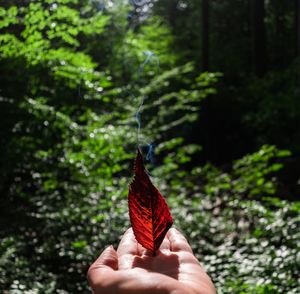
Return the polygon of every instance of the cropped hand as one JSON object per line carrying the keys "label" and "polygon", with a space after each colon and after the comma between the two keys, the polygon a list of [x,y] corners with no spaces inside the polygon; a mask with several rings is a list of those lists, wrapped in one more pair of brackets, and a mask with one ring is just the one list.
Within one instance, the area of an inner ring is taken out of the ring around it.
{"label": "cropped hand", "polygon": [[167,234],[155,256],[149,251],[141,246],[135,238],[131,228],[127,230],[119,244],[117,251],[111,246],[105,249],[95,262],[90,267],[88,273],[88,278],[90,286],[95,294],[130,294],[134,293],[139,294],[215,294],[216,292],[213,284],[195,256],[194,256],[191,248],[184,236],[177,229],[171,228]]}

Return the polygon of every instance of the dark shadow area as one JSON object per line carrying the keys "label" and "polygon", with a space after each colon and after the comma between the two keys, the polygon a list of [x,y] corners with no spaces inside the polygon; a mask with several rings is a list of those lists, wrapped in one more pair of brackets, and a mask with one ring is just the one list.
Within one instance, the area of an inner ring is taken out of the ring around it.
{"label": "dark shadow area", "polygon": [[145,255],[140,257],[136,255],[133,261],[133,267],[138,267],[146,270],[150,272],[154,272],[169,276],[170,277],[175,279],[178,280],[179,268],[179,260],[177,255],[173,253],[167,254],[160,252],[160,253],[153,257],[147,256]]}

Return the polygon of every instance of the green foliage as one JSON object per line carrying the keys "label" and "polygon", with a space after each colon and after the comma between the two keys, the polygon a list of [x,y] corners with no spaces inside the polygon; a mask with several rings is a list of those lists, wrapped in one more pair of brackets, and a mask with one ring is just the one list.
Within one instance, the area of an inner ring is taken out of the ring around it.
{"label": "green foliage", "polygon": [[272,159],[276,158],[280,158],[289,156],[292,154],[287,150],[278,150],[273,146],[269,146],[263,145],[259,151],[253,154],[245,156],[245,157],[235,162],[233,166],[233,172],[236,179],[233,184],[233,188],[238,194],[243,195],[243,194],[250,197],[255,196],[274,195],[276,192],[275,178],[271,176],[273,175],[283,167],[283,164],[276,161],[272,162]]}
{"label": "green foliage", "polygon": [[[221,73],[198,72],[199,45],[183,50],[178,47],[178,39],[187,41],[198,33],[191,29],[199,15],[195,1],[187,1],[191,18],[183,18],[178,9],[174,27],[158,12],[162,2],[174,5],[175,2],[162,1],[144,16],[123,0],[109,6],[110,1],[104,1],[107,7],[99,9],[99,1],[57,0],[33,1],[2,1],[0,5],[0,66],[1,70],[0,93],[0,175],[0,291],[14,293],[89,293],[86,278],[87,267],[108,244],[117,245],[122,234],[130,225],[127,209],[127,191],[132,172],[132,161],[137,143],[147,150],[147,144],[154,143],[156,152],[154,162],[147,162],[147,168],[170,205],[176,224],[187,236],[196,254],[211,275],[220,293],[299,293],[299,245],[300,205],[299,201],[289,202],[279,198],[277,174],[282,171],[284,159],[290,158],[291,152],[263,143],[261,148],[230,163],[223,169],[203,160],[202,148],[195,139],[201,131],[201,117],[220,95],[226,95],[220,89]],[[242,117],[255,128],[262,128],[266,139],[269,122],[277,126],[271,119],[283,106],[285,117],[296,119],[298,111],[293,79],[282,93],[273,87],[282,80],[290,81],[291,71],[285,75],[275,74],[255,82],[247,91],[247,97],[256,97],[248,112],[243,112]],[[218,4],[219,13],[230,8],[228,4]],[[139,110],[141,130],[136,129],[137,110]],[[135,22],[127,17],[129,13],[137,13]],[[225,61],[230,65],[236,56]],[[186,35],[182,33],[185,28],[190,28]]]}
{"label": "green foliage", "polygon": [[[258,152],[248,155],[234,163],[231,172],[226,173],[210,165],[204,167],[196,166],[190,171],[183,170],[177,165],[173,170],[173,161],[165,161],[164,167],[167,171],[163,176],[168,182],[168,186],[161,183],[161,187],[166,187],[164,193],[169,196],[169,200],[175,219],[175,223],[186,235],[191,242],[193,249],[212,277],[220,293],[296,293],[300,290],[298,280],[300,265],[299,261],[296,257],[299,250],[299,229],[300,220],[299,201],[293,204],[274,197],[262,197],[270,192],[267,184],[254,189],[251,183],[257,172],[264,183],[268,183],[269,171],[273,176],[277,171],[278,166],[267,163],[271,159],[275,160],[290,154],[288,152],[276,150],[273,146],[263,146]],[[241,193],[241,181],[249,183],[249,188]],[[240,198],[244,193],[250,197],[256,196],[259,200]],[[241,167],[247,162],[247,170]],[[274,178],[272,184],[276,186]]]}
{"label": "green foliage", "polygon": [[263,145],[259,150],[259,151],[252,154],[249,154],[240,159],[235,161],[230,172],[222,172],[218,169],[210,164],[205,165],[202,170],[196,170],[195,172],[203,173],[208,183],[204,187],[205,193],[214,197],[224,192],[233,194],[238,197],[242,197],[245,199],[258,199],[262,200],[266,197],[276,194],[277,188],[277,178],[275,177],[276,173],[283,168],[283,164],[279,161],[283,158],[290,156],[292,154],[287,150],[278,150],[275,146]]}
{"label": "green foliage", "polygon": [[214,87],[220,74],[214,73],[204,73],[194,78],[192,74],[194,69],[192,64],[188,63],[180,67],[175,67],[170,70],[164,71],[161,75],[157,75],[151,82],[144,87],[140,89],[140,96],[137,97],[138,101],[144,101],[145,106],[141,109],[142,121],[145,130],[146,142],[148,136],[155,140],[166,140],[166,132],[170,136],[179,137],[183,135],[184,129],[191,125],[191,123],[196,121],[199,116],[199,112],[202,101],[207,97],[216,91]]}
{"label": "green foliage", "polygon": [[[50,92],[57,88],[52,84],[62,81],[70,88],[75,88],[82,83],[87,87],[98,88],[99,79],[103,78],[101,74],[95,70],[96,64],[92,61],[90,56],[83,50],[78,50],[81,35],[87,36],[91,34],[100,35],[108,21],[109,17],[97,12],[90,17],[82,17],[77,8],[70,6],[75,1],[63,1],[61,4],[56,1],[39,1],[30,3],[28,7],[23,7],[19,8],[13,6],[6,10],[2,9],[2,13],[3,17],[7,15],[5,27],[11,26],[4,31],[0,36],[0,52],[3,61],[19,60],[23,62],[24,71],[28,74],[28,78],[29,82],[27,95],[38,95],[37,91],[47,82],[44,88]],[[37,75],[38,71],[44,74],[40,77]],[[50,88],[49,81],[54,87]],[[12,18],[15,21],[8,20]]]}

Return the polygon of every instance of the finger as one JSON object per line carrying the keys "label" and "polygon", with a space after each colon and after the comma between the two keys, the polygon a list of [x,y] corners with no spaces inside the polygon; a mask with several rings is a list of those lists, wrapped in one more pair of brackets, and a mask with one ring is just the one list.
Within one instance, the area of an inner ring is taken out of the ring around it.
{"label": "finger", "polygon": [[162,243],[159,248],[158,252],[165,253],[169,253],[170,251],[170,241],[168,237],[166,235]]}
{"label": "finger", "polygon": [[137,243],[137,248],[138,254],[136,255],[141,256],[144,254],[145,248],[139,243]]}
{"label": "finger", "polygon": [[118,269],[118,257],[116,252],[112,246],[110,246],[106,248],[96,260],[90,267],[88,271],[87,277],[89,282],[91,286],[95,284],[102,272],[109,271],[114,271]]}
{"label": "finger", "polygon": [[119,244],[117,251],[118,256],[120,257],[124,255],[130,254],[131,255],[137,255],[138,253],[138,244],[135,238],[132,228],[129,228],[125,233],[122,238]]}
{"label": "finger", "polygon": [[134,261],[135,256],[139,255],[139,251],[138,244],[135,238],[132,228],[131,228],[126,231],[121,240],[118,247],[117,252],[119,259],[119,269],[122,270],[126,270],[132,268]]}
{"label": "finger", "polygon": [[117,270],[118,266],[118,257],[116,252],[112,245],[110,245],[110,246],[106,248],[91,266],[90,268],[95,269],[100,268],[104,268],[108,269]]}
{"label": "finger", "polygon": [[191,248],[188,242],[184,236],[178,230],[174,228],[172,228],[168,231],[167,236],[168,240],[169,238],[170,244],[170,250],[174,252],[183,251],[193,253]]}

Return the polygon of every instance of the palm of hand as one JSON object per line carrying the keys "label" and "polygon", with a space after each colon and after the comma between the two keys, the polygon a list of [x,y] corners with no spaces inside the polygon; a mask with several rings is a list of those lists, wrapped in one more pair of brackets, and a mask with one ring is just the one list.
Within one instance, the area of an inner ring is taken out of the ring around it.
{"label": "palm of hand", "polygon": [[88,274],[89,282],[95,293],[101,293],[105,294],[116,293],[147,293],[156,294],[167,293],[178,294],[182,293],[205,294],[215,293],[214,287],[210,279],[205,272],[192,252],[192,250],[186,240],[180,232],[174,229],[170,229],[163,242],[155,257],[154,255],[137,243],[131,228],[124,235],[119,245],[117,252],[111,247],[107,248],[90,268]]}

